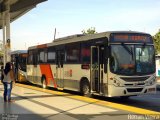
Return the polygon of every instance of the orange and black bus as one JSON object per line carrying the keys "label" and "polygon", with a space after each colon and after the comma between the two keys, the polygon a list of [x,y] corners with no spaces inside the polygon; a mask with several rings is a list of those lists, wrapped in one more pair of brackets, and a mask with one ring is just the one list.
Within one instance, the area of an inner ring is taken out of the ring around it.
{"label": "orange and black bus", "polygon": [[15,50],[17,51],[12,51],[11,54],[11,61],[13,64],[14,71],[17,83],[18,82],[26,82],[27,81],[26,76],[26,69],[27,59],[28,55],[27,50]]}

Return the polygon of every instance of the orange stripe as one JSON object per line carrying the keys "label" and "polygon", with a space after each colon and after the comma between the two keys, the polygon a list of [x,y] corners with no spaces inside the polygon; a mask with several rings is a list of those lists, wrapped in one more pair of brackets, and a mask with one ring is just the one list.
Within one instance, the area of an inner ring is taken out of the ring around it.
{"label": "orange stripe", "polygon": [[44,64],[46,65],[40,65],[41,73],[45,75],[46,76],[47,86],[50,82],[50,80],[53,80],[54,86],[56,88],[57,88],[56,81],[55,83],[54,77],[52,73],[51,66],[48,64]]}
{"label": "orange stripe", "polygon": [[46,48],[47,46],[47,44],[41,44],[43,45],[38,45],[37,48]]}

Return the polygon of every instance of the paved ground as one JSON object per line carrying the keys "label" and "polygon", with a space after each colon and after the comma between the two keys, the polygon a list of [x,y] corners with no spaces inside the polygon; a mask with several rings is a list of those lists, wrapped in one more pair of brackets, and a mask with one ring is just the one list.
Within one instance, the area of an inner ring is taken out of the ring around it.
{"label": "paved ground", "polygon": [[[109,98],[99,97],[89,98],[70,93],[71,92],[61,92],[52,90],[48,90],[31,86],[30,86],[18,84],[13,89],[12,95],[15,102],[13,103],[4,103],[2,98],[3,92],[3,87],[4,86],[0,85],[0,116],[0,120],[11,120],[9,119],[4,119],[7,118],[14,118],[13,120],[64,120],[62,119],[69,120],[122,120],[126,120],[130,119],[135,120],[140,118],[147,118],[147,120],[151,120],[154,119],[148,116],[146,117],[146,115],[151,114],[157,115],[159,113],[160,109],[160,91],[156,94],[150,95],[146,95],[134,97],[132,97],[128,100],[123,101],[123,100]],[[138,115],[140,114],[146,114],[144,115]],[[157,116],[160,118],[160,115]],[[142,120],[146,120],[144,119],[139,119]]]}
{"label": "paved ground", "polygon": [[70,98],[69,96],[75,96],[67,93],[64,95],[56,94],[52,94],[38,91],[30,89],[19,87],[17,86],[13,88],[12,96],[15,101],[16,102],[11,103],[7,103],[3,102],[2,93],[3,95],[3,88],[4,87],[0,86],[1,95],[0,96],[0,112],[1,116],[0,119],[7,120],[11,120],[9,119],[4,119],[7,118],[14,118],[14,120],[55,120],[64,120],[62,119],[69,120],[80,120],[78,119],[85,120],[91,120],[89,119],[96,120],[107,120],[105,119],[114,120],[118,120],[116,119],[122,120],[126,120],[128,119],[128,115],[132,113],[130,112],[120,110],[113,108],[100,105],[97,105],[96,102],[86,102]]}

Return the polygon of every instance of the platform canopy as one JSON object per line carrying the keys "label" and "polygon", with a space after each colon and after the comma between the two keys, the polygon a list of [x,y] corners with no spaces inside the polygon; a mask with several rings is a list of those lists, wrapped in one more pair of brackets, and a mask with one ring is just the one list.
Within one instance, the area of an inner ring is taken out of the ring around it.
{"label": "platform canopy", "polygon": [[[10,9],[9,13],[10,11],[10,22],[14,21],[15,20],[23,15],[32,9],[36,7],[36,5],[42,2],[46,1],[48,0],[9,0]],[[3,18],[2,13],[6,11],[7,9],[6,10],[6,5],[8,0],[0,0],[0,29],[2,28]]]}

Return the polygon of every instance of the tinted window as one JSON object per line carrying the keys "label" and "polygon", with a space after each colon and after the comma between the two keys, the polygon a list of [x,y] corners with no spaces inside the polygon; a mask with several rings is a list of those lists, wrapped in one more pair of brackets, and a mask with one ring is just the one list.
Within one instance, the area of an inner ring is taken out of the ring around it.
{"label": "tinted window", "polygon": [[153,46],[145,45],[147,46],[141,45],[111,45],[111,53],[110,64],[111,72],[118,74],[125,75],[138,75],[153,74],[155,71],[155,67],[154,52],[154,48]]}
{"label": "tinted window", "polygon": [[33,51],[33,65],[37,65],[38,61],[38,54],[37,56],[38,53],[36,49],[34,50]]}
{"label": "tinted window", "polygon": [[33,52],[31,51],[29,51],[28,60],[28,64],[33,64]]}
{"label": "tinted window", "polygon": [[90,55],[91,57],[90,45],[88,44],[82,44],[81,51],[81,59],[82,63],[90,63]]}
{"label": "tinted window", "polygon": [[45,49],[40,49],[39,52],[38,56],[39,54],[39,63],[43,63],[47,62],[47,54]]}
{"label": "tinted window", "polygon": [[79,62],[79,58],[80,48],[80,44],[78,43],[71,43],[73,44],[68,44],[66,50],[67,48],[67,59],[66,57],[67,61],[68,62],[75,62],[73,63],[78,62]]}
{"label": "tinted window", "polygon": [[56,55],[56,53],[54,49],[53,48],[49,48],[48,50],[47,57],[47,62],[50,63],[55,63]]}

